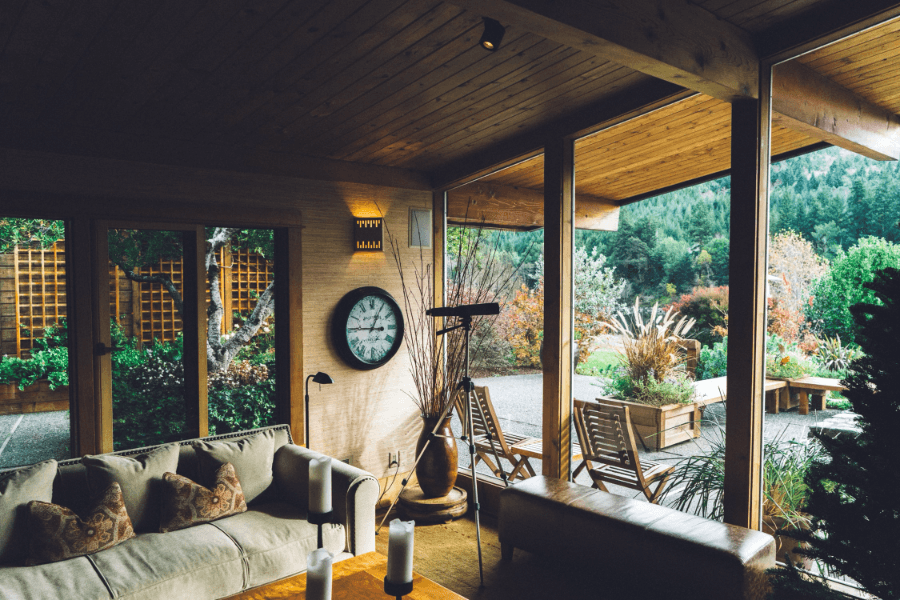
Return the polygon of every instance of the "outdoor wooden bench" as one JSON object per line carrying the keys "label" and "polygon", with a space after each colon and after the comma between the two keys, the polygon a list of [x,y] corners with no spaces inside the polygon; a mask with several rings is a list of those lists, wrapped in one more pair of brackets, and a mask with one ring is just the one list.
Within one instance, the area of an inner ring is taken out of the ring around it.
{"label": "outdoor wooden bench", "polygon": [[[788,389],[779,395],[778,402],[770,406],[767,401],[766,411],[777,414],[780,410],[785,410],[798,407],[799,414],[804,415],[809,413],[811,396],[813,410],[826,410],[826,397],[828,391],[844,391],[845,387],[841,385],[839,379],[808,376],[787,381]],[[797,399],[793,399],[796,391]]]}
{"label": "outdoor wooden bench", "polygon": [[763,600],[766,592],[766,569],[775,567],[775,540],[770,535],[681,512],[665,507],[553,478],[535,476],[504,489],[500,494],[499,538],[503,559],[511,560],[515,547],[565,560],[583,562],[597,582],[598,597],[602,596],[604,580],[630,580],[643,592],[665,590],[666,597],[725,600]]}

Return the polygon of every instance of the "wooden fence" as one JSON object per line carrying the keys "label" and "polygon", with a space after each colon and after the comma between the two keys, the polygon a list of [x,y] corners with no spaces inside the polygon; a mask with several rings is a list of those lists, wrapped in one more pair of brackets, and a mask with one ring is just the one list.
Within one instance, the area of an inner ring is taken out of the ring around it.
{"label": "wooden fence", "polygon": [[[18,247],[13,253],[0,255],[0,354],[25,358],[46,329],[66,316],[65,244],[61,241],[46,249]],[[149,343],[154,339],[172,341],[183,326],[170,295],[158,284],[132,281],[116,266],[110,263],[110,311],[127,336],[137,338],[140,343]],[[253,310],[258,294],[262,293],[274,276],[273,267],[265,258],[248,250],[224,248],[220,253],[219,262],[222,267],[219,285],[224,307],[223,332],[232,331],[234,312],[245,314]],[[182,260],[171,260],[139,271],[141,275],[168,274],[180,293],[182,288],[183,270]]]}

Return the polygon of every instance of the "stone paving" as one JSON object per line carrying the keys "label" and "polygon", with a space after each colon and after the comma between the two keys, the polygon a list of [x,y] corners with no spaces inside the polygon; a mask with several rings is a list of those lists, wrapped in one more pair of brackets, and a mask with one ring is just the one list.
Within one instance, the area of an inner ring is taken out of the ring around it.
{"label": "stone paving", "polygon": [[[492,401],[503,431],[542,438],[541,426],[542,404],[542,374],[532,374],[474,379],[476,385],[489,387]],[[724,435],[725,417],[725,403],[712,404],[704,411],[699,438],[654,452],[649,452],[638,445],[638,451],[641,459],[673,464],[687,456],[696,455],[709,447],[709,436]],[[835,410],[817,411],[811,410],[808,415],[800,415],[796,409],[775,414],[766,414],[764,424],[764,439],[807,440],[809,428],[824,420],[841,412]],[[581,399],[592,399],[601,394],[601,384],[597,377],[575,375],[573,383],[575,397]],[[644,500],[643,494],[632,490],[610,486],[610,490]],[[469,458],[460,447],[460,468],[468,470]],[[576,481],[588,485],[592,484],[589,476],[583,471]],[[483,463],[478,466],[478,473],[491,476],[490,470]],[[540,473],[542,461],[530,459],[535,471]],[[459,422],[454,415],[454,431],[459,433]],[[572,435],[575,440],[574,429]]]}

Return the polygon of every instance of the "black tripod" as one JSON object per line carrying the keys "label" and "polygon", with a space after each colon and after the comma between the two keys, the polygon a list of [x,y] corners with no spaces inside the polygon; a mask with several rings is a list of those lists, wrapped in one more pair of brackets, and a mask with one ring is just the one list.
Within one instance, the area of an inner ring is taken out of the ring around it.
{"label": "black tripod", "polygon": [[[473,485],[473,503],[475,514],[480,579],[483,586],[483,567],[480,526],[480,505],[478,501],[477,473],[475,467],[475,453],[474,426],[472,412],[472,395],[474,391],[474,385],[469,375],[469,345],[471,333],[472,316],[482,314],[498,314],[499,306],[495,303],[428,310],[426,314],[436,317],[453,316],[460,317],[461,323],[438,331],[436,335],[443,335],[455,330],[463,328],[465,337],[465,352],[464,375],[457,389],[463,389],[466,398],[465,407],[465,415],[459,415],[463,426],[463,434],[459,439],[467,445],[470,457],[470,469]],[[431,441],[439,437],[450,437],[437,434],[441,424],[449,415],[454,403],[449,401],[414,464],[410,475],[414,472],[421,458]],[[493,435],[488,430],[487,438],[497,465],[501,465],[494,441]],[[382,528],[397,501],[394,500],[381,522],[378,531]],[[480,415],[482,422],[486,421],[481,404],[476,400],[475,405]],[[505,486],[509,485],[506,474],[501,467],[500,472]],[[408,483],[409,477],[402,481],[401,494]],[[477,312],[482,310],[490,312]]]}

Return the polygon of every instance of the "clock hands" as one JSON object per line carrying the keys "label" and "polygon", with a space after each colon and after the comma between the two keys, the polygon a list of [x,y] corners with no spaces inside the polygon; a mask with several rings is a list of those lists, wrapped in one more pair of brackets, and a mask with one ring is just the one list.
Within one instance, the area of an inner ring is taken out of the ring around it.
{"label": "clock hands", "polygon": [[374,331],[372,330],[379,331],[383,331],[384,327],[358,327],[354,328],[347,328],[347,331],[359,331],[363,330]]}

